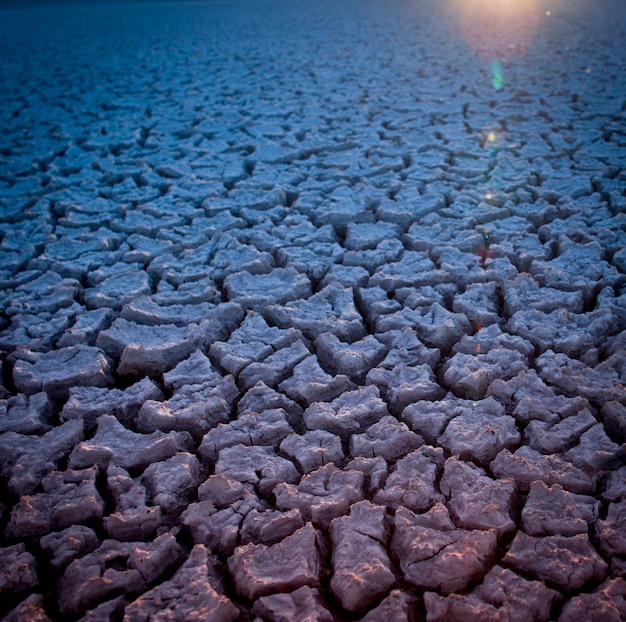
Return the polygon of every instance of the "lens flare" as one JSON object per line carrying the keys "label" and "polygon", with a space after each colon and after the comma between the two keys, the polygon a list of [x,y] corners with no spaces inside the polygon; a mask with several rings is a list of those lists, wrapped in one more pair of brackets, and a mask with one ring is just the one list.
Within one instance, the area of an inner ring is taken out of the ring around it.
{"label": "lens flare", "polygon": [[495,153],[501,148],[503,147],[506,141],[506,133],[501,127],[489,127],[483,128],[479,136],[481,147]]}
{"label": "lens flare", "polygon": [[500,90],[503,86],[504,82],[501,63],[498,61],[493,61],[491,66],[492,70],[492,85],[495,90]]}

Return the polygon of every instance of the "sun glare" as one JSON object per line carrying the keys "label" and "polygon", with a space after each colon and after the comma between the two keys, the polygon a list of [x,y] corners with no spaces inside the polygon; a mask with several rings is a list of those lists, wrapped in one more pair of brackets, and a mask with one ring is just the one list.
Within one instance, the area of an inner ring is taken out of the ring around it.
{"label": "sun glare", "polygon": [[491,61],[500,60],[509,56],[521,55],[525,52],[533,37],[539,21],[540,11],[535,0],[457,0],[456,7],[458,8],[459,28],[462,36],[478,55]]}

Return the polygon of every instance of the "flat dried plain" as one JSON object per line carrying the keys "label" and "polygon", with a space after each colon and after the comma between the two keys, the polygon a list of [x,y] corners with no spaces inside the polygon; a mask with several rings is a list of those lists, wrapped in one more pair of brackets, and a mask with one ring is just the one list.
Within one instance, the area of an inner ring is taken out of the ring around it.
{"label": "flat dried plain", "polygon": [[6,622],[187,621],[219,622],[626,621],[626,8],[622,2],[572,0],[328,2],[268,1],[2,5],[0,12],[0,616]]}

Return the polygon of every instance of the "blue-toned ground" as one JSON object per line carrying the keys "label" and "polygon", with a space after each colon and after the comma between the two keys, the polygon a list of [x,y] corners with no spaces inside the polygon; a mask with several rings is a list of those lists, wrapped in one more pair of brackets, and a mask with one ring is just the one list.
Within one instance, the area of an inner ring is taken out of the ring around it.
{"label": "blue-toned ground", "polygon": [[148,3],[6,3],[0,7],[0,612],[3,621],[187,621],[346,622],[626,620],[626,33],[626,8],[613,0],[261,1]]}

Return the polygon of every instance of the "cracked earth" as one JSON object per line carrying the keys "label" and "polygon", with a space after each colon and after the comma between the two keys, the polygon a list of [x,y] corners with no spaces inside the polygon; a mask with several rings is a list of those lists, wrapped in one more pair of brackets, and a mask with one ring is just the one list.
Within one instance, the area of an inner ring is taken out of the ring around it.
{"label": "cracked earth", "polygon": [[626,47],[626,10],[618,1],[517,0],[502,14],[488,1],[217,2],[4,6],[0,10],[0,312],[0,617],[5,621],[417,622],[626,620]]}

